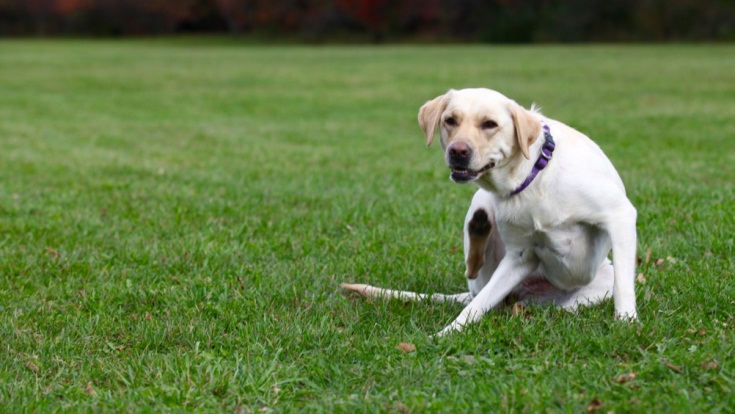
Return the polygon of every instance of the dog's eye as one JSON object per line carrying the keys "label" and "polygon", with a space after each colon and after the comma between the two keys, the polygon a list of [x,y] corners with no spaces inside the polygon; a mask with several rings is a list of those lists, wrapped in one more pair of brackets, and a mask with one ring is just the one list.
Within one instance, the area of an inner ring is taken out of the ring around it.
{"label": "dog's eye", "polygon": [[495,128],[499,125],[494,121],[490,120],[485,120],[487,121],[482,122],[481,127],[483,129],[490,129]]}
{"label": "dog's eye", "polygon": [[449,117],[444,120],[445,124],[449,126],[455,126],[457,125],[457,121],[456,120],[454,117]]}

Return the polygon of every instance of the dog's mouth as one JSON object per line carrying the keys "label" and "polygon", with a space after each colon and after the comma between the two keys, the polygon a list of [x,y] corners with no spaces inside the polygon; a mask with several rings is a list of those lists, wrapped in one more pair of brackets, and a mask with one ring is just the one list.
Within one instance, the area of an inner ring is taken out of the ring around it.
{"label": "dog's mouth", "polygon": [[450,177],[454,182],[462,184],[472,181],[476,179],[481,175],[486,172],[495,167],[495,162],[491,162],[479,170],[472,170],[464,168],[456,167],[450,167],[451,171]]}

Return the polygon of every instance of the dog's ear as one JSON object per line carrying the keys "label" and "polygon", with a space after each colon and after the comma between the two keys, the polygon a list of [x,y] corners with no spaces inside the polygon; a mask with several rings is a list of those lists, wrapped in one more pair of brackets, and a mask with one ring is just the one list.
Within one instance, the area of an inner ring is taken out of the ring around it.
{"label": "dog's ear", "polygon": [[514,125],[516,138],[523,154],[526,159],[530,159],[529,148],[535,141],[538,137],[542,128],[541,122],[535,117],[531,111],[527,110],[514,102],[511,101],[509,109]]}
{"label": "dog's ear", "polygon": [[418,121],[421,128],[424,132],[426,136],[426,143],[429,147],[433,141],[435,131],[440,121],[441,115],[447,107],[450,91],[447,94],[439,96],[432,100],[426,102],[420,109],[418,115]]}

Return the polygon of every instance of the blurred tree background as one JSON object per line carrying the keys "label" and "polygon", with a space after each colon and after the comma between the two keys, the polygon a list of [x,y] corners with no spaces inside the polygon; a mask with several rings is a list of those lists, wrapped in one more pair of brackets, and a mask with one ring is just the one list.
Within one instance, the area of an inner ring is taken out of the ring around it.
{"label": "blurred tree background", "polygon": [[400,40],[432,40],[520,43],[531,42],[628,41],[695,41],[735,39],[735,0],[288,0],[0,0],[0,36],[105,36],[228,33],[234,36],[251,35],[276,39],[292,39],[312,42],[349,40],[378,42]]}

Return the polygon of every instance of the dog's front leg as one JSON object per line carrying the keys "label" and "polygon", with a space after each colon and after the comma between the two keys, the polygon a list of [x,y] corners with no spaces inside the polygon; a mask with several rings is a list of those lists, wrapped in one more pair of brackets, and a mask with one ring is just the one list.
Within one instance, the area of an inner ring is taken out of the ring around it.
{"label": "dog's front leg", "polygon": [[436,336],[442,336],[448,333],[461,330],[464,325],[475,322],[481,318],[486,312],[499,304],[512,290],[538,267],[539,261],[535,254],[529,248],[520,253],[508,251],[489,281],[464,309],[452,323],[439,332]]}
{"label": "dog's front leg", "polygon": [[636,209],[629,203],[621,209],[621,213],[608,222],[605,228],[610,237],[612,246],[614,275],[613,296],[616,317],[625,320],[637,320],[635,288],[635,268],[637,236],[636,231]]}

